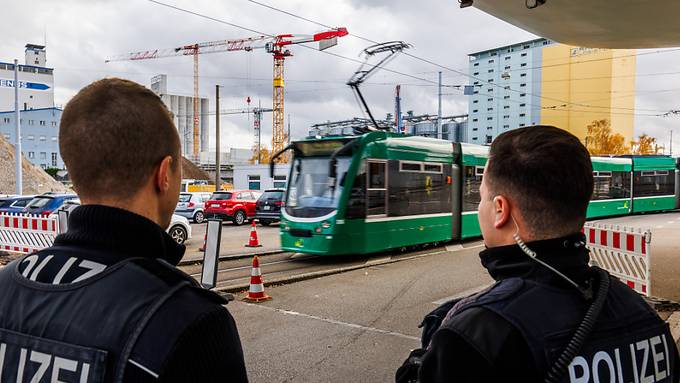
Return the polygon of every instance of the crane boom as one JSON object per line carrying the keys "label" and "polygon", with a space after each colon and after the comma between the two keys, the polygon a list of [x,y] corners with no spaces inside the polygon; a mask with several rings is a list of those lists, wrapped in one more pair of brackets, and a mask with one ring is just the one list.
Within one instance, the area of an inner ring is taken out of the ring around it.
{"label": "crane boom", "polygon": [[194,61],[193,128],[193,155],[196,160],[199,156],[199,76],[199,67],[198,54],[238,51],[251,51],[255,49],[264,49],[274,57],[273,89],[273,112],[272,153],[282,149],[285,141],[284,124],[284,59],[293,55],[284,47],[291,45],[315,42],[319,42],[319,49],[322,50],[335,45],[334,39],[348,35],[347,28],[340,27],[310,35],[301,35],[285,34],[273,36],[257,36],[240,39],[211,41],[181,46],[176,48],[156,49],[133,52],[108,58],[104,62],[133,61],[181,56],[193,56]]}

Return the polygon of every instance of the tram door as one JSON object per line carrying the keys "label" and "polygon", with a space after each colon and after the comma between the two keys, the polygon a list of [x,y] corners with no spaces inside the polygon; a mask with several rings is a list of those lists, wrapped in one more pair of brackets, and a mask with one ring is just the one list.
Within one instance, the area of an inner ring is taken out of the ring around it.
{"label": "tram door", "polygon": [[454,240],[460,239],[461,235],[461,216],[462,194],[462,173],[461,166],[455,163],[452,166],[452,170],[451,174],[452,180],[451,186],[452,200],[451,208],[452,212],[451,221],[451,239]]}

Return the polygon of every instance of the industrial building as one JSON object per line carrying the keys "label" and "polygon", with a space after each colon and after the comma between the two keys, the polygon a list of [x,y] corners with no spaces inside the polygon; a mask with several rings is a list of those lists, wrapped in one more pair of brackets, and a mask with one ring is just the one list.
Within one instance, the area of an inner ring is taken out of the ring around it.
{"label": "industrial building", "polygon": [[198,117],[199,127],[199,157],[195,159],[193,155],[194,135],[193,126],[194,122],[193,101],[193,97],[184,95],[169,94],[167,90],[167,75],[161,74],[151,78],[151,90],[160,96],[161,99],[172,114],[175,125],[178,130],[183,155],[195,163],[199,163],[200,159],[201,153],[208,150],[209,138],[209,102],[208,98],[199,98],[199,113]]}
{"label": "industrial building", "polygon": [[554,125],[571,132],[585,142],[586,128],[593,120],[608,119],[611,123],[613,132],[621,134],[627,142],[633,139],[633,115],[619,112],[634,108],[635,64],[634,50],[587,49],[560,44],[542,38],[469,54],[469,72],[474,90],[469,100],[469,119],[466,136],[467,143],[488,144],[498,135],[511,129],[538,124]]}
{"label": "industrial building", "polygon": [[[26,158],[34,164],[46,168],[53,167],[63,169],[64,165],[60,154],[58,142],[59,128],[62,110],[54,106],[53,68],[46,67],[46,50],[44,45],[26,44],[25,49],[25,64],[18,64],[20,124],[22,152]],[[12,144],[16,143],[15,95],[14,82],[14,63],[0,62],[0,134]]]}
{"label": "industrial building", "polygon": [[275,165],[274,174],[274,178],[270,177],[270,169],[269,164],[261,164],[259,165],[235,165],[233,169],[234,190],[258,190],[262,191],[273,188],[285,189],[287,186],[287,180],[290,170],[290,164],[279,164]]}

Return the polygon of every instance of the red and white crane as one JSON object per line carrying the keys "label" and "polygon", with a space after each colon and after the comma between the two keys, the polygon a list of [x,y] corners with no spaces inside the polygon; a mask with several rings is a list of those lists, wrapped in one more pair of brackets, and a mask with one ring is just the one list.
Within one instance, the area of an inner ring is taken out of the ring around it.
{"label": "red and white crane", "polygon": [[158,49],[134,52],[109,58],[105,62],[122,61],[131,61],[193,55],[194,61],[193,126],[193,158],[198,158],[199,154],[199,71],[198,58],[199,54],[215,53],[237,51],[251,51],[255,49],[265,49],[267,53],[271,53],[274,59],[273,76],[273,115],[272,154],[282,150],[285,142],[284,123],[284,59],[293,55],[286,46],[314,42],[319,42],[319,50],[324,50],[337,44],[337,38],[348,35],[347,28],[341,27],[311,35],[301,35],[285,34],[274,36],[258,36],[241,39],[212,41],[181,46],[176,48]]}

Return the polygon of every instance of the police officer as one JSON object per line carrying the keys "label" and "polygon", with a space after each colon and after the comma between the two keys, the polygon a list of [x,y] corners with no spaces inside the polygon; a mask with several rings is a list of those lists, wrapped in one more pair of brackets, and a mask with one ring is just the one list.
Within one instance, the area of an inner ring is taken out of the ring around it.
{"label": "police officer", "polygon": [[181,179],[180,140],[170,115],[158,96],[141,85],[123,79],[104,79],[83,88],[63,110],[59,135],[60,150],[74,186],[83,204],[71,213],[67,233],[58,236],[51,247],[19,259],[0,270],[0,381],[35,382],[246,382],[247,378],[239,336],[233,318],[223,305],[227,302],[218,295],[200,288],[192,278],[175,268],[185,251],[165,231],[177,203]]}
{"label": "police officer", "polygon": [[500,134],[492,144],[480,191],[479,222],[486,247],[480,254],[481,262],[496,283],[477,294],[445,303],[424,318],[422,348],[413,351],[396,373],[398,382],[544,382],[678,382],[680,375],[678,352],[668,327],[635,292],[602,270],[588,265],[589,256],[581,230],[593,188],[592,166],[588,152],[575,136],[563,130],[549,126],[532,126]]}

